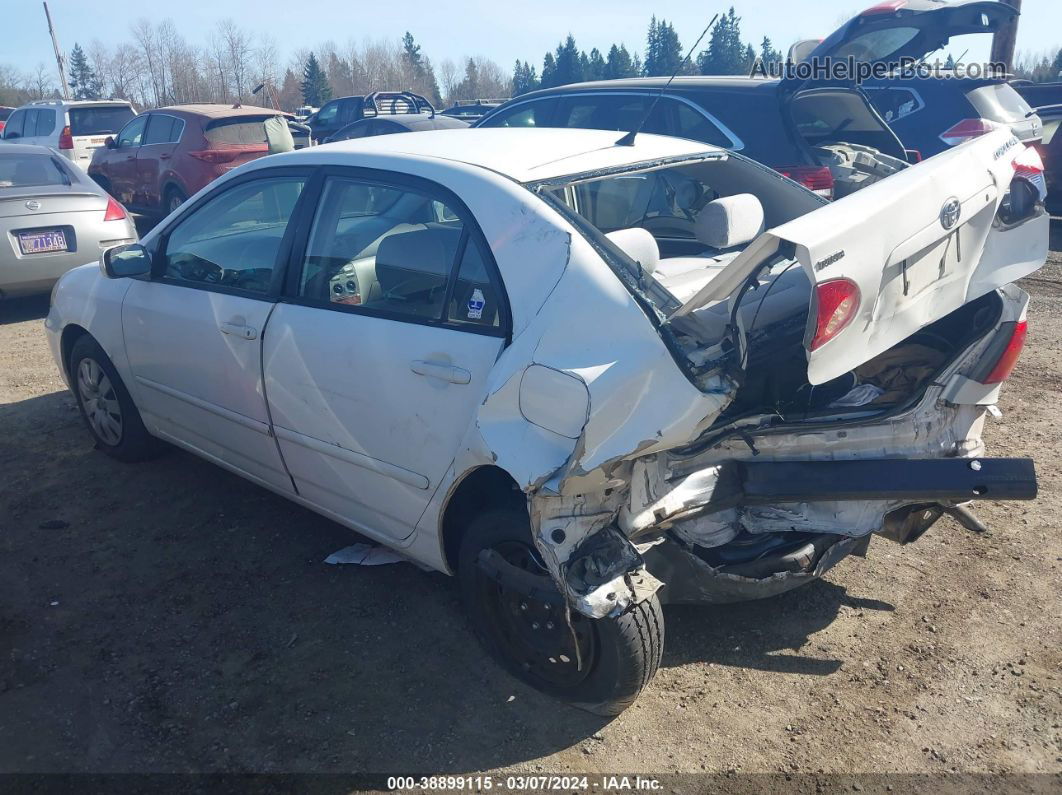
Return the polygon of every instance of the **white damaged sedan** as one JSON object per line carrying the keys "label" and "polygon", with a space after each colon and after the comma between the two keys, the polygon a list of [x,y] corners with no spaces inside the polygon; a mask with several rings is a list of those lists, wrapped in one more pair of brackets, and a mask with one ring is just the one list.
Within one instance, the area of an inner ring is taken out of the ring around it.
{"label": "white damaged sedan", "polygon": [[1031,460],[986,458],[980,432],[1025,341],[1027,295],[1011,283],[1044,264],[1048,234],[1041,162],[1006,131],[963,144],[833,204],[742,156],[686,140],[640,134],[631,146],[602,131],[485,129],[418,133],[345,142],[259,159],[210,184],[137,244],[109,250],[101,265],[77,268],[59,281],[46,324],[54,355],[101,450],[135,462],[172,443],[457,578],[472,622],[487,648],[516,676],[572,704],[611,715],[627,707],[656,672],[663,644],[662,602],[734,602],[776,595],[813,580],[849,554],[863,555],[874,533],[907,544],[947,512],[973,531],[980,527],[967,502],[1034,498],[1036,479]]}

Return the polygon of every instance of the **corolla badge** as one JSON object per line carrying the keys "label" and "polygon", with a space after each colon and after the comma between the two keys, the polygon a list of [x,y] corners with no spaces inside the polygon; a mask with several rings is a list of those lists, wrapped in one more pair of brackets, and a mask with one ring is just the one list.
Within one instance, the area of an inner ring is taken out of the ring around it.
{"label": "corolla badge", "polygon": [[40,202],[34,200],[30,200],[25,202],[25,207],[30,210],[33,211],[39,210],[41,206]]}
{"label": "corolla badge", "polygon": [[955,226],[959,219],[961,214],[961,204],[958,199],[953,197],[947,200],[944,204],[940,212],[940,223],[945,230],[949,230]]}

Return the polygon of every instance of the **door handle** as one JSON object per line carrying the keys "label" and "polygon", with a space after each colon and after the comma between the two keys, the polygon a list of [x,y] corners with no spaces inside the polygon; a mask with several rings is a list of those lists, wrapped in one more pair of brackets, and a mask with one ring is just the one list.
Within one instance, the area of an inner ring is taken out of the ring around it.
{"label": "door handle", "polygon": [[255,328],[246,325],[227,322],[220,324],[220,329],[222,333],[239,337],[246,340],[253,340],[257,338],[258,333]]}
{"label": "door handle", "polygon": [[465,369],[451,365],[435,362],[417,360],[410,363],[411,370],[416,374],[441,380],[460,385],[470,384],[471,379],[471,373]]}
{"label": "door handle", "polygon": [[159,157],[160,160],[167,160],[171,158],[171,154],[161,154]]}

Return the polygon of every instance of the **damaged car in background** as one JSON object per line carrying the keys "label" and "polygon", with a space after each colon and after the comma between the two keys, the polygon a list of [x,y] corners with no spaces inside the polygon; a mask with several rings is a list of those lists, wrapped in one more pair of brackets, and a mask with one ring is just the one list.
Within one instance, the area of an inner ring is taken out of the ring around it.
{"label": "damaged car in background", "polygon": [[687,140],[642,134],[620,146],[613,131],[476,129],[377,137],[269,157],[236,169],[190,199],[142,242],[108,251],[101,265],[76,269],[60,280],[46,324],[54,356],[100,449],[125,461],[151,457],[165,439],[437,569],[456,574],[473,626],[487,648],[513,674],[548,694],[594,712],[614,715],[630,705],[658,668],[664,636],[662,602],[725,603],[777,595],[814,580],[849,555],[863,555],[873,534],[909,544],[946,512],[970,529],[981,529],[968,502],[1035,498],[1036,480],[1031,460],[986,458],[981,431],[1025,342],[1027,295],[1012,283],[1042,266],[1048,245],[1041,162],[1008,132],[991,132],[832,203],[742,155]]}

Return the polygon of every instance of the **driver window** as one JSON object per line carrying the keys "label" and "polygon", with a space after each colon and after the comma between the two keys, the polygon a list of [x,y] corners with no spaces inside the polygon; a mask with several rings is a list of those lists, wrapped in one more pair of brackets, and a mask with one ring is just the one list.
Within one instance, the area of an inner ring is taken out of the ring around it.
{"label": "driver window", "polygon": [[118,135],[117,144],[118,147],[126,147],[139,146],[141,142],[148,118],[147,114],[136,118],[124,127]]}
{"label": "driver window", "polygon": [[268,293],[283,236],[305,182],[304,177],[278,177],[255,180],[235,187],[213,198],[183,219],[169,235],[166,244],[164,277],[184,283],[224,286],[256,293]]}

